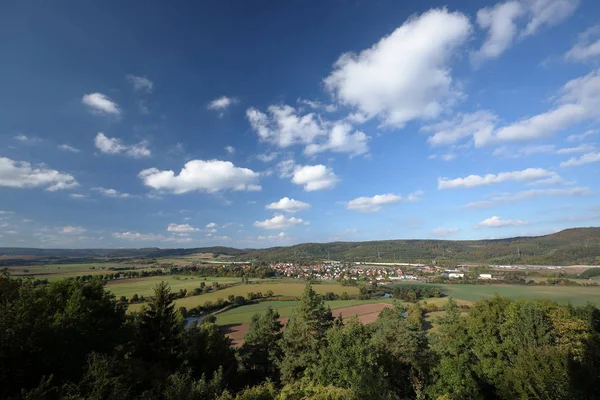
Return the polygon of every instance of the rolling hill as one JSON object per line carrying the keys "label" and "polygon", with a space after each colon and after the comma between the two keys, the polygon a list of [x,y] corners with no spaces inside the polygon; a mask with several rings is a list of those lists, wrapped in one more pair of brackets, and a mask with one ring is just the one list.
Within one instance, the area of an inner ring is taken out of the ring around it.
{"label": "rolling hill", "polygon": [[139,249],[43,249],[21,248],[0,248],[0,265],[10,265],[16,263],[37,263],[63,261],[80,262],[84,259],[124,259],[174,257],[200,253],[208,253],[231,256],[238,260],[271,262],[282,261],[293,262],[322,260],[327,258],[344,261],[379,261],[426,262],[435,261],[506,264],[512,263],[550,265],[591,264],[600,264],[600,227],[567,229],[550,235],[534,237],[519,237],[489,240],[392,240],[357,242],[307,243],[290,246],[261,249],[237,249],[229,247],[215,247],[180,249],[143,248]]}

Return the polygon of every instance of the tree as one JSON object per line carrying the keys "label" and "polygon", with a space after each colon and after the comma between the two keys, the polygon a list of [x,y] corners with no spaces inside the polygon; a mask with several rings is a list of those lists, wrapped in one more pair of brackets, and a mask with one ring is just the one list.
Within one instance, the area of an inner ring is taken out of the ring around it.
{"label": "tree", "polygon": [[261,382],[268,378],[278,382],[279,378],[279,370],[276,363],[281,359],[281,350],[279,342],[281,338],[283,326],[279,320],[279,314],[269,306],[265,312],[261,314],[254,314],[251,320],[248,331],[244,337],[244,344],[240,350],[241,357],[245,367],[249,372],[251,382]]}
{"label": "tree", "polygon": [[318,358],[318,351],[325,343],[325,335],[327,331],[333,324],[333,319],[330,308],[326,307],[322,297],[317,294],[310,283],[305,287],[297,312],[290,318],[282,337],[281,346],[284,355],[280,365],[282,380],[286,382],[292,382],[302,376],[307,368],[315,363]]}
{"label": "tree", "polygon": [[134,356],[142,362],[138,371],[142,375],[149,386],[163,382],[167,376],[174,372],[180,363],[182,344],[183,322],[178,316],[174,308],[174,296],[167,283],[163,281],[157,284],[154,289],[154,294],[137,318],[136,336],[134,346]]}

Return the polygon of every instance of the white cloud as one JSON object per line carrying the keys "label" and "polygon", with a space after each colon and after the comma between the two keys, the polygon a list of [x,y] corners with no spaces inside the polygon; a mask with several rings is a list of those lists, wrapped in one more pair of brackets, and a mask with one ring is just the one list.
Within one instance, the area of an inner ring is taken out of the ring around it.
{"label": "white cloud", "polygon": [[294,213],[300,211],[310,208],[310,204],[300,201],[286,197],[279,199],[279,201],[268,204],[265,208],[268,209],[282,211],[290,213]]}
{"label": "white cloud", "polygon": [[286,239],[289,237],[284,232],[280,232],[280,233],[276,235],[263,236],[259,236],[258,235],[257,240],[279,240]]}
{"label": "white cloud", "polygon": [[525,12],[523,5],[517,1],[510,1],[503,3],[499,3],[492,7],[488,7],[481,9],[477,12],[477,22],[480,28],[488,31],[487,37],[481,48],[477,52],[473,53],[471,59],[474,65],[478,65],[486,60],[496,58],[500,55],[510,46],[517,34],[518,28],[516,23],[518,18],[522,16]]}
{"label": "white cloud", "polygon": [[109,138],[100,131],[96,136],[94,141],[95,145],[102,153],[109,154],[123,154],[135,158],[151,157],[151,151],[148,147],[148,143],[145,141],[132,145],[124,145],[120,139],[116,138]]}
{"label": "white cloud", "polygon": [[87,197],[87,196],[83,194],[71,193],[73,194],[69,194],[69,198],[70,197],[74,199],[82,199]]}
{"label": "white cloud", "polygon": [[362,212],[377,212],[385,205],[402,202],[416,202],[422,200],[419,198],[424,192],[419,190],[409,194],[405,199],[402,196],[391,193],[379,195],[375,195],[371,197],[362,197],[356,198],[345,203],[347,209]]}
{"label": "white cloud", "polygon": [[222,96],[222,97],[216,99],[210,102],[207,107],[210,110],[221,110],[221,111],[226,109],[232,105],[238,102],[238,99],[237,99],[233,97]]}
{"label": "white cloud", "polygon": [[580,134],[573,134],[568,136],[565,140],[568,142],[579,142],[584,140],[589,137],[600,133],[600,130],[592,130],[592,129]]}
{"label": "white cloud", "polygon": [[557,150],[556,154],[564,154],[581,153],[590,152],[595,150],[595,145],[591,143],[586,143],[575,147],[568,148],[564,148]]}
{"label": "white cloud", "polygon": [[67,144],[62,144],[58,146],[59,149],[65,151],[75,153],[79,153],[80,151],[79,149],[74,147]]}
{"label": "white cloud", "polygon": [[232,146],[226,146],[225,149],[229,154],[234,154],[235,152],[235,148]]}
{"label": "white cloud", "polygon": [[313,155],[321,152],[328,151],[347,153],[351,154],[351,156],[357,156],[368,152],[368,140],[371,138],[359,130],[352,133],[353,128],[351,124],[341,121],[334,122],[329,132],[328,141],[321,143],[313,143],[308,145],[305,149],[305,154],[309,155]]}
{"label": "white cloud", "polygon": [[132,232],[126,231],[128,232],[121,232],[113,233],[113,236],[116,238],[128,240],[133,241],[162,241],[166,238],[162,235],[154,234],[145,234],[137,232]]}
{"label": "white cloud", "polygon": [[288,178],[293,176],[295,166],[295,161],[291,159],[287,159],[280,162],[276,165],[276,169],[279,175],[279,177],[284,178]]}
{"label": "white cloud", "polygon": [[579,4],[579,0],[524,0],[523,3],[527,6],[530,17],[529,21],[522,34],[526,36],[536,33],[538,29],[544,26],[552,26],[557,24],[572,15]]}
{"label": "white cloud", "polygon": [[183,233],[196,232],[200,230],[199,228],[195,228],[188,224],[180,224],[170,223],[167,228],[167,231],[172,232]]}
{"label": "white cloud", "polygon": [[437,228],[432,230],[433,235],[437,237],[445,237],[453,234],[459,231],[459,228]]}
{"label": "white cloud", "polygon": [[91,109],[93,113],[98,114],[114,115],[117,116],[121,114],[121,111],[117,103],[113,101],[108,97],[101,93],[90,93],[92,94],[87,94],[82,97],[82,102],[86,105]]}
{"label": "white cloud", "polygon": [[362,197],[356,198],[346,203],[346,209],[353,210],[363,212],[375,212],[380,210],[383,205],[386,205],[401,202],[403,197],[390,193],[387,194],[377,195],[370,197]]}
{"label": "white cloud", "polygon": [[265,153],[259,154],[255,157],[259,160],[263,162],[270,162],[274,160],[278,155],[278,153],[276,152],[272,152],[270,153]]}
{"label": "white cloud", "polygon": [[0,210],[0,215],[9,215],[16,214],[13,211]]}
{"label": "white cloud", "polygon": [[464,178],[449,179],[447,178],[438,178],[438,189],[470,188],[475,187],[501,183],[506,181],[527,182],[536,181],[558,175],[554,172],[539,168],[529,168],[521,171],[503,172],[496,174],[486,174],[485,176],[475,175],[470,175]]}
{"label": "white cloud", "polygon": [[495,149],[492,153],[492,155],[497,157],[504,158],[522,158],[527,157],[531,155],[538,154],[546,154],[555,152],[555,145],[537,145],[538,146],[511,147],[503,146]]}
{"label": "white cloud", "polygon": [[237,167],[232,163],[228,161],[212,160],[191,160],[186,163],[177,176],[173,170],[160,170],[153,168],[142,170],[139,174],[145,185],[158,190],[168,191],[176,194],[180,194],[192,191],[204,191],[212,193],[228,189],[239,191],[254,191],[261,190],[261,187],[257,184],[260,174],[246,168]]}
{"label": "white cloud", "polygon": [[46,190],[53,191],[72,188],[78,186],[78,183],[72,175],[43,167],[33,167],[29,162],[17,161],[4,157],[0,157],[0,186],[19,188],[46,187]]}
{"label": "white cloud", "polygon": [[254,108],[249,108],[246,114],[250,124],[261,140],[274,144],[281,148],[285,148],[295,145],[305,145],[305,154],[310,155],[326,151],[349,153],[353,156],[363,154],[369,150],[367,145],[369,137],[360,131],[353,131],[353,126],[347,121],[328,121],[313,113],[301,115],[295,108],[288,105],[272,105],[268,107],[268,115]]}
{"label": "white cloud", "polygon": [[551,110],[498,129],[494,134],[487,137],[475,137],[475,143],[478,147],[497,142],[532,140],[550,136],[559,131],[571,125],[593,118],[597,118],[597,111],[600,107],[600,70],[596,70],[587,75],[567,82],[561,90],[562,94],[558,100],[558,106]]}
{"label": "white cloud", "polygon": [[84,233],[87,230],[85,228],[77,226],[66,226],[61,229],[60,228],[60,233],[67,234],[79,235]]}
{"label": "white cloud", "polygon": [[485,219],[475,226],[475,228],[488,227],[498,228],[502,227],[513,226],[524,225],[529,224],[525,221],[519,220],[504,220],[497,216],[492,216],[492,217]]}
{"label": "white cloud", "polygon": [[560,165],[562,167],[578,166],[590,163],[600,162],[600,152],[593,152],[584,154],[577,158],[573,157],[568,160],[569,161],[561,162]]}
{"label": "white cloud", "polygon": [[493,113],[483,110],[472,113],[460,113],[452,120],[447,120],[431,125],[422,127],[421,130],[427,132],[433,132],[434,134],[428,138],[428,143],[433,146],[450,145],[458,142],[467,137],[478,137],[482,136],[486,137],[492,134],[496,122],[498,118]]}
{"label": "white cloud", "polygon": [[14,139],[26,144],[34,144],[38,143],[42,141],[42,139],[37,137],[29,137],[23,134],[20,134],[16,136],[15,135]]}
{"label": "white cloud", "polygon": [[298,185],[304,185],[304,191],[313,191],[333,188],[339,180],[333,171],[333,170],[323,165],[319,164],[320,165],[300,166],[295,167],[292,177],[292,182]]}
{"label": "white cloud", "polygon": [[133,195],[128,193],[123,193],[111,188],[95,187],[90,190],[96,191],[107,197],[116,198],[128,198],[137,197]]}
{"label": "white cloud", "polygon": [[213,229],[217,227],[218,225],[216,223],[212,222],[210,224],[209,222],[206,226],[207,229]]}
{"label": "white cloud", "polygon": [[444,9],[435,9],[409,19],[388,36],[383,38],[371,47],[359,53],[345,53],[335,62],[333,71],[324,81],[325,86],[340,103],[353,107],[366,118],[380,117],[385,125],[401,127],[410,120],[435,118],[450,104],[462,95],[454,83],[449,65],[450,61],[467,40],[471,32],[471,26],[468,17],[459,12],[451,13]]}
{"label": "white cloud", "polygon": [[152,81],[145,77],[135,76],[130,74],[126,76],[127,79],[133,86],[134,91],[141,92],[149,93],[153,92],[154,84]]}
{"label": "white cloud", "polygon": [[578,41],[565,55],[565,59],[571,61],[585,61],[600,56],[600,25],[597,25],[590,28],[581,34]]}
{"label": "white cloud", "polygon": [[465,205],[464,208],[472,209],[487,208],[498,205],[530,199],[535,199],[541,196],[586,196],[591,194],[591,190],[587,187],[574,187],[572,188],[534,189],[513,193],[505,193],[492,195],[486,200],[472,202]]}
{"label": "white cloud", "polygon": [[326,132],[316,114],[309,113],[302,116],[298,115],[297,110],[289,105],[272,105],[268,107],[268,115],[254,108],[248,108],[246,115],[251,125],[261,140],[273,143],[280,147],[285,148],[297,144],[308,144],[313,143],[318,136],[324,136]]}
{"label": "white cloud", "polygon": [[274,230],[281,230],[289,228],[294,226],[301,225],[307,225],[309,223],[300,218],[290,217],[286,217],[281,214],[275,214],[271,219],[267,219],[263,221],[255,221],[254,226],[265,229]]}
{"label": "white cloud", "polygon": [[306,105],[313,109],[322,110],[323,110],[327,112],[334,112],[338,109],[336,105],[334,104],[325,104],[321,102],[317,101],[313,101],[304,99],[298,99],[297,101],[298,103]]}

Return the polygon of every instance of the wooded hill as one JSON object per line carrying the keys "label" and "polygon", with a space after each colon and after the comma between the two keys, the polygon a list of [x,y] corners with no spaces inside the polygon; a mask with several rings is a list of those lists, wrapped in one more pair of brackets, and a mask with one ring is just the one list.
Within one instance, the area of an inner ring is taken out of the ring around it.
{"label": "wooded hill", "polygon": [[107,259],[175,257],[200,253],[212,253],[215,257],[221,255],[232,256],[231,260],[239,260],[273,262],[308,262],[328,259],[344,261],[415,262],[426,262],[437,261],[502,264],[532,264],[545,265],[600,264],[600,227],[567,229],[550,235],[535,237],[519,237],[502,239],[453,241],[449,240],[393,240],[357,242],[307,243],[290,246],[261,249],[238,249],[227,247],[213,247],[182,249],[143,248],[139,249],[88,249],[76,250],[13,248],[0,248],[0,264],[8,265],[18,260],[18,263],[65,262],[84,262],[85,258],[103,258]]}

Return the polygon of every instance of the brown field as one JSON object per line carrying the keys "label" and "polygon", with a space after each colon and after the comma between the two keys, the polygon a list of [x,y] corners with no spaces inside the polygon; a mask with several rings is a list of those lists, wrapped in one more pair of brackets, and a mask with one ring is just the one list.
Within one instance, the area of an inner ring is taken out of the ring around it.
{"label": "brown field", "polygon": [[[375,321],[384,308],[391,308],[393,305],[386,303],[376,303],[374,304],[367,304],[348,307],[338,308],[332,310],[332,315],[336,317],[341,314],[343,319],[347,319],[355,315],[361,323],[371,323]],[[236,347],[241,346],[244,342],[243,338],[249,327],[249,323],[244,323],[240,324],[233,324],[222,326],[224,333],[232,340],[232,344]],[[289,319],[287,318],[280,318],[279,321],[285,326]]]}

